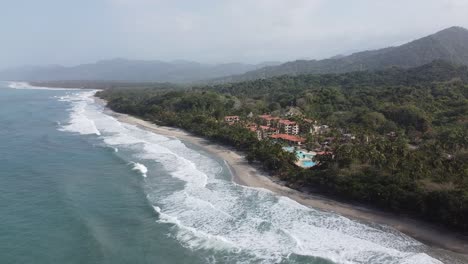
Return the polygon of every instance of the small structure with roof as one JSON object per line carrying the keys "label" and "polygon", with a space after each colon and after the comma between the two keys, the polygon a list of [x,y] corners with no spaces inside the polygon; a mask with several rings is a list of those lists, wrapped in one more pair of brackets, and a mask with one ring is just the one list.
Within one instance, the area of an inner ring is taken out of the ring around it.
{"label": "small structure with roof", "polygon": [[310,132],[310,133],[314,135],[327,133],[328,131],[329,133],[330,129],[328,125],[315,125],[315,124],[311,127]]}
{"label": "small structure with roof", "polygon": [[260,119],[263,125],[270,126],[272,125],[273,121],[276,121],[281,119],[278,117],[274,117],[270,115],[264,114],[266,115],[260,115],[258,116]]}
{"label": "small structure with roof", "polygon": [[256,124],[251,124],[247,126],[248,129],[256,134],[258,140],[262,140],[263,139],[263,135],[261,130],[259,128],[258,130],[258,125]]}
{"label": "small structure with roof", "polygon": [[272,135],[279,134],[279,129],[267,126],[259,126],[259,130],[261,131],[262,137],[263,138],[264,138],[268,137]]}
{"label": "small structure with roof", "polygon": [[235,123],[240,121],[240,120],[239,116],[225,116],[224,119],[225,122],[231,124]]}
{"label": "small structure with roof", "polygon": [[303,144],[306,140],[304,138],[292,135],[284,134],[273,134],[275,135],[271,135],[270,138],[275,139],[277,139],[287,143],[291,145],[299,145]]}

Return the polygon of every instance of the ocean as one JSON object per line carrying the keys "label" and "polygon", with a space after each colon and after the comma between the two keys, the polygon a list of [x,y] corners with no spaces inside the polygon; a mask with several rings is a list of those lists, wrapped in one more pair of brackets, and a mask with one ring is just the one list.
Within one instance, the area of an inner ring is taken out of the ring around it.
{"label": "ocean", "polygon": [[154,134],[134,126],[120,122],[108,114],[93,98],[95,91],[81,90],[34,88],[25,83],[0,83],[0,263],[244,263],[406,263],[411,264],[443,263],[430,256],[430,249],[421,243],[388,227],[364,224],[339,215],[306,207],[288,198],[278,196],[266,190],[241,186],[232,182],[230,172],[224,161],[175,138]]}

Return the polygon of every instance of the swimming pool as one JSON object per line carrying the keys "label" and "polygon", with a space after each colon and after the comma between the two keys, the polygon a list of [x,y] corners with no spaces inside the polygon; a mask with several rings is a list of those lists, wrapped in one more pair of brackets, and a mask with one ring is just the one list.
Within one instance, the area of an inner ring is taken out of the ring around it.
{"label": "swimming pool", "polygon": [[305,168],[310,168],[315,166],[317,164],[313,161],[312,161],[305,160],[301,161],[301,166]]}
{"label": "swimming pool", "polygon": [[293,152],[294,151],[294,147],[283,147],[283,150],[290,152]]}
{"label": "swimming pool", "polygon": [[298,161],[297,165],[298,165],[304,168],[310,168],[315,166],[316,164],[313,160],[315,153],[303,152],[305,151],[299,150],[295,150],[295,148],[293,147],[283,147],[284,150],[292,153],[293,151],[297,157]]}
{"label": "swimming pool", "polygon": [[296,151],[296,153],[295,153],[298,158],[301,159],[311,159],[316,155],[309,153],[305,153],[302,151]]}

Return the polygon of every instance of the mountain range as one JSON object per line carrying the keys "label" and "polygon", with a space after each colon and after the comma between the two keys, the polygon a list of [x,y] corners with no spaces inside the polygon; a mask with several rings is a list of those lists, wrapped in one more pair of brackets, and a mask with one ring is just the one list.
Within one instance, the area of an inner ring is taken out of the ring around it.
{"label": "mountain range", "polygon": [[70,67],[56,65],[48,66],[30,66],[0,71],[0,80],[31,81],[60,81],[69,80],[147,82],[167,82],[180,83],[201,82],[216,83],[233,82],[266,78],[285,75],[343,73],[357,71],[368,71],[381,70],[392,67],[409,68],[421,66],[436,60],[441,60],[460,65],[468,65],[468,30],[461,27],[451,27],[400,46],[360,52],[345,56],[338,55],[325,60],[299,60],[285,63],[271,62],[256,64],[229,63],[225,64],[204,64],[188,61],[175,61],[169,62],[119,59],[105,60],[90,64],[86,64]]}
{"label": "mountain range", "polygon": [[371,70],[380,70],[391,67],[408,68],[417,67],[431,62],[435,60],[443,60],[451,63],[463,65],[468,65],[468,30],[461,27],[451,27],[436,33],[413,41],[397,47],[390,47],[377,50],[367,51],[355,53],[348,56],[335,56],[331,58],[322,60],[300,60],[289,62],[279,65],[266,67],[239,75],[222,78],[214,81],[221,82],[226,82],[250,80],[283,75],[317,74],[338,73]]}
{"label": "mountain range", "polygon": [[66,67],[58,65],[44,66],[27,66],[0,71],[0,80],[17,81],[53,81],[76,80],[111,81],[144,82],[171,82],[178,83],[193,82],[226,76],[240,74],[267,66],[277,65],[281,62],[266,62],[259,64],[227,63],[225,64],[204,64],[195,62],[179,60],[170,62],[118,59],[105,60],[90,64],[86,64],[70,67]]}

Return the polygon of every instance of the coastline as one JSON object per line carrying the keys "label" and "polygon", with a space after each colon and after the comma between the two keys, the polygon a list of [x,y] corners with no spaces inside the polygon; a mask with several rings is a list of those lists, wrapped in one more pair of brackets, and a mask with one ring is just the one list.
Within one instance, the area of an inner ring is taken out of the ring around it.
{"label": "coastline", "polygon": [[[268,175],[263,171],[253,166],[246,161],[241,153],[228,147],[217,144],[205,139],[191,134],[183,130],[176,128],[160,126],[133,116],[114,112],[107,108],[108,113],[122,122],[135,125],[148,131],[167,136],[177,138],[202,148],[203,150],[224,160],[231,171],[233,182],[249,187],[262,188],[273,192],[281,196],[287,197],[303,205],[324,211],[333,212],[349,218],[371,224],[374,223],[389,226],[409,236],[426,244],[442,254],[447,250],[468,262],[468,239],[461,236],[456,233],[437,226],[407,217],[403,217],[373,209],[336,201],[316,195],[305,193],[295,190],[276,182],[274,178]],[[101,105],[105,106],[105,101],[95,97],[95,100]]]}

